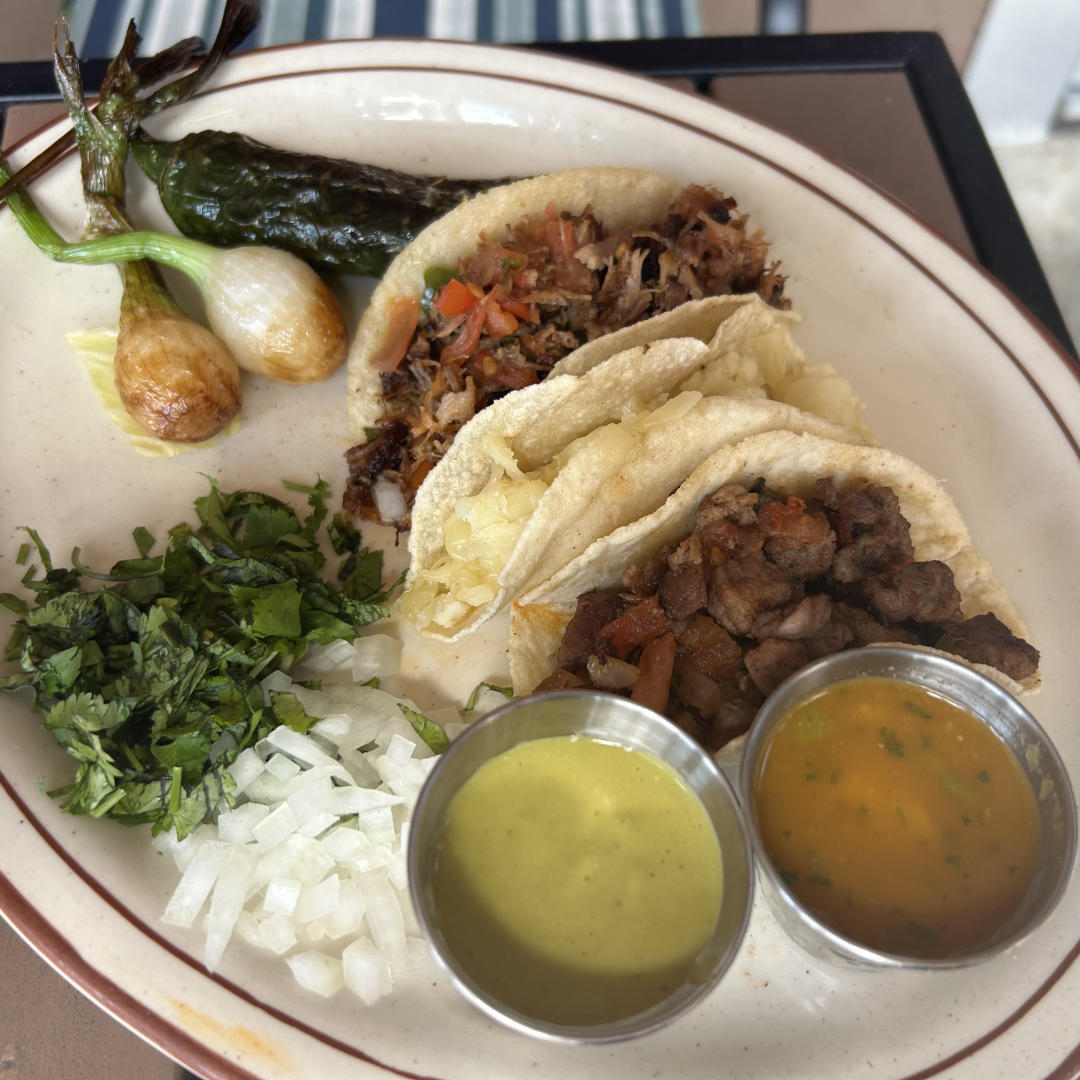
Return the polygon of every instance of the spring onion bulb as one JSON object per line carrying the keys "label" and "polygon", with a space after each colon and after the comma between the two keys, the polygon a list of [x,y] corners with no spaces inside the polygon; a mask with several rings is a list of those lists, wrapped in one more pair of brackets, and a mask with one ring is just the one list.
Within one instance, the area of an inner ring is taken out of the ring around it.
{"label": "spring onion bulb", "polygon": [[327,286],[305,262],[287,252],[260,246],[220,249],[188,238],[149,231],[136,231],[70,243],[40,232],[31,237],[49,257],[59,262],[90,264],[124,263],[147,258],[190,276],[202,295],[210,328],[225,343],[242,368],[278,381],[297,384],[323,381],[339,367],[346,355],[347,339],[341,309]]}
{"label": "spring onion bulb", "polygon": [[231,352],[217,336],[182,313],[171,300],[150,264],[139,260],[123,266],[124,290],[113,370],[115,387],[128,414],[157,437],[174,442],[199,442],[219,433],[240,410],[242,399],[239,369]]}

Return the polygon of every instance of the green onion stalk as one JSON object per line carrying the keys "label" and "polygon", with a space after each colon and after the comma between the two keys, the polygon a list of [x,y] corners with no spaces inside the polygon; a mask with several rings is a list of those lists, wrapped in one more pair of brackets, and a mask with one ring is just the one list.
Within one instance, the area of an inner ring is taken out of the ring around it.
{"label": "green onion stalk", "polygon": [[[57,80],[74,123],[81,155],[90,229],[86,240],[72,244],[48,240],[37,245],[55,261],[94,264],[113,262],[124,265],[147,259],[188,275],[200,291],[210,328],[228,346],[240,367],[288,384],[322,381],[341,365],[348,346],[340,307],[328,287],[308,264],[288,252],[261,246],[220,248],[179,236],[151,231],[133,231],[122,214],[123,181],[122,168],[143,109],[125,80],[130,71],[123,50],[114,63],[118,70],[113,92],[107,75],[97,118],[83,103],[78,63],[69,41],[64,49],[55,49]],[[151,99],[160,102],[163,90]],[[182,81],[189,92],[193,83]]]}
{"label": "green onion stalk", "polygon": [[[176,441],[199,441],[217,432],[239,411],[241,399],[238,365],[294,384],[325,378],[343,361],[347,341],[339,307],[322,280],[301,260],[270,249],[221,250],[178,237],[133,229],[124,209],[124,170],[129,140],[143,117],[184,98],[200,86],[212,68],[248,33],[260,9],[250,0],[229,0],[215,45],[199,69],[140,99],[135,96],[149,66],[159,76],[184,53],[182,42],[132,72],[131,63],[139,40],[132,24],[120,53],[109,66],[98,106],[91,111],[84,102],[78,61],[61,20],[53,50],[57,81],[70,113],[80,154],[87,219],[84,240],[69,243],[52,226],[24,190],[16,189],[7,197],[14,216],[37,247],[55,261],[88,264],[117,263],[124,283],[114,370],[117,390],[129,414],[155,434]],[[213,333],[181,312],[152,261],[190,275],[202,294]],[[0,183],[11,178],[0,156]]]}

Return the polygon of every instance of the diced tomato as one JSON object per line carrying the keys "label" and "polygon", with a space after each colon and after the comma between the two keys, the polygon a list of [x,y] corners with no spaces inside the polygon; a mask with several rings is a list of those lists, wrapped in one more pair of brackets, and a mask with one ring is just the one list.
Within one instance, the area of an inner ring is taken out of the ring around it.
{"label": "diced tomato", "polygon": [[453,277],[440,291],[435,301],[435,307],[448,317],[454,317],[468,312],[478,300],[466,284]]}
{"label": "diced tomato", "polygon": [[676,652],[676,642],[673,634],[668,633],[649,641],[644,647],[638,662],[639,675],[631,693],[632,700],[662,714],[667,704]]}
{"label": "diced tomato", "polygon": [[385,372],[394,371],[405,356],[417,327],[419,312],[419,301],[414,297],[399,297],[390,302],[387,327],[382,341],[369,363],[376,369]]}
{"label": "diced tomato", "polygon": [[491,301],[487,307],[485,326],[488,332],[493,336],[498,338],[507,337],[518,328],[519,322],[515,315],[507,311],[498,303]]}
{"label": "diced tomato", "polygon": [[478,345],[489,308],[489,297],[485,296],[481,301],[475,303],[469,311],[465,323],[458,331],[456,337],[444,347],[440,356],[441,362],[446,363],[471,356]]}
{"label": "diced tomato", "polygon": [[620,659],[625,659],[634,648],[659,636],[666,629],[667,617],[655,594],[631,605],[620,615],[601,629],[601,637],[611,641],[611,653]]}
{"label": "diced tomato", "polygon": [[539,313],[535,304],[527,304],[521,301],[508,299],[500,300],[500,305],[503,310],[512,314],[522,321],[534,324],[539,322]]}

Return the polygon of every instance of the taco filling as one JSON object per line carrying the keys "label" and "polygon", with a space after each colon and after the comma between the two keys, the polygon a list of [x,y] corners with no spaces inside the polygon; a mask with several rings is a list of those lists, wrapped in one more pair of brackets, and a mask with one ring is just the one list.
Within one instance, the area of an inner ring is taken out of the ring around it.
{"label": "taco filling", "polygon": [[748,487],[733,482],[718,488],[698,505],[691,534],[622,574],[621,589],[584,592],[565,630],[555,659],[559,667],[535,688],[536,692],[587,685],[624,694],[665,714],[712,751],[745,731],[763,700],[786,677],[815,658],[850,647],[880,642],[930,645],[976,663],[992,666],[1018,682],[1037,672],[1040,653],[989,612],[965,619],[952,569],[942,561],[916,561],[909,525],[894,491],[881,485],[857,484],[841,489],[830,476],[816,480],[813,497],[806,500],[768,490],[761,480]]}
{"label": "taco filling", "polygon": [[736,215],[736,201],[708,187],[690,186],[670,205],[666,219],[646,228],[623,228],[609,235],[587,207],[579,216],[560,212],[550,203],[543,217],[523,219],[502,243],[486,244],[451,268],[433,267],[425,275],[427,287],[421,300],[397,299],[391,345],[371,361],[380,370],[383,413],[367,442],[346,452],[350,475],[343,508],[357,516],[407,529],[414,493],[462,425],[494,399],[543,379],[556,363],[586,341],[702,297],[756,292],[774,307],[787,307],[777,264],[766,264],[768,244],[759,233],[748,233],[746,216]]}

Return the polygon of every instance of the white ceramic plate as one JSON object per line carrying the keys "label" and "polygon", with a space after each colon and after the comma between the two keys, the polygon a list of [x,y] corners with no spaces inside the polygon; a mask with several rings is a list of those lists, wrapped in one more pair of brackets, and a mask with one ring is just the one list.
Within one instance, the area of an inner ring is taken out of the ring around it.
{"label": "white ceramic plate", "polygon": [[[994,283],[894,204],[806,148],[707,102],[605,69],[509,50],[432,43],[378,41],[319,45],[247,55],[228,64],[213,89],[154,125],[164,135],[202,127],[233,128],[274,143],[428,172],[501,176],[597,162],[654,168],[731,191],[773,242],[790,276],[789,293],[807,319],[798,336],[809,353],[844,370],[868,405],[867,421],[883,442],[942,476],[1020,608],[1041,651],[1045,688],[1032,705],[1073,773],[1080,776],[1075,644],[1080,638],[1080,569],[1073,554],[1080,527],[1080,395],[1074,370]],[[351,1078],[389,1073],[439,1078],[584,1077],[961,1077],[1072,1076],[1080,1062],[1075,1021],[1080,1003],[1080,883],[1074,881],[1053,917],[1019,948],[976,969],[936,974],[875,973],[817,965],[784,938],[759,900],[746,942],[728,978],[700,1009],[660,1033],[628,1044],[598,1048],[551,1047],[498,1028],[464,1003],[444,981],[414,986],[367,1010],[344,993],[329,1003],[296,989],[283,965],[234,942],[214,977],[202,969],[198,936],[173,931],[156,921],[176,876],[150,849],[146,831],[66,817],[38,790],[69,775],[69,759],[44,735],[20,701],[1,700],[0,902],[8,919],[47,959],[119,1019],[201,1074],[218,1078]],[[30,246],[6,213],[0,216],[0,462],[0,586],[14,589],[21,572],[12,561],[25,523],[38,528],[62,564],[74,543],[98,566],[129,552],[130,528],[145,523],[158,534],[188,513],[209,472],[225,486],[277,491],[280,478],[310,481],[319,473],[342,491],[346,445],[343,374],[315,388],[290,389],[249,381],[243,431],[214,448],[165,461],[139,459],[106,420],[64,339],[66,330],[114,324],[120,295],[115,271],[51,265]],[[500,621],[481,637],[440,653],[406,637],[406,682],[423,705],[458,703],[480,677],[505,674]],[[43,206],[72,234],[82,221],[76,167],[70,159],[35,186]],[[151,198],[139,196],[135,215],[162,222]],[[48,132],[14,156],[17,165],[52,137]]]}

